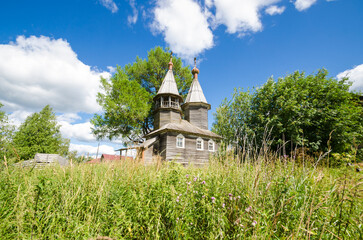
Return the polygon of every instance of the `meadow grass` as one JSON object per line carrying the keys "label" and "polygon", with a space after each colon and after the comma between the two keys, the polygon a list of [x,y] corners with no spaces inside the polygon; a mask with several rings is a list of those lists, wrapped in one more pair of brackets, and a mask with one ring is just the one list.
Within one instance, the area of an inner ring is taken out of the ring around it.
{"label": "meadow grass", "polygon": [[258,161],[239,164],[232,160],[228,162],[212,161],[209,165],[199,168],[191,166],[185,167],[171,163],[145,166],[136,162],[124,162],[116,164],[103,164],[91,165],[85,164],[73,165],[66,168],[56,167],[36,169],[2,166],[0,171],[0,239],[95,239],[99,236],[107,236],[113,239],[363,239],[362,224],[362,175],[345,167],[337,169],[325,168],[303,167],[293,162],[272,162]]}

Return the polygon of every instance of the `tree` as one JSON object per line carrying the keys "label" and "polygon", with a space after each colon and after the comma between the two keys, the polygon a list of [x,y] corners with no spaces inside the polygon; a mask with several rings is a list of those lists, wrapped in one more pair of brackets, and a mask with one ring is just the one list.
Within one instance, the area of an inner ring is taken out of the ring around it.
{"label": "tree", "polygon": [[[160,87],[167,71],[170,58],[170,54],[165,50],[160,47],[156,47],[148,52],[147,60],[137,57],[135,62],[124,67],[117,67],[116,73],[108,80],[101,78],[101,87],[102,91],[97,95],[97,100],[104,112],[101,114],[95,114],[91,121],[94,126],[92,131],[99,139],[106,138],[112,139],[117,137],[128,138],[133,141],[140,140],[143,135],[149,133],[153,128],[153,99]],[[183,67],[181,59],[173,56],[173,70],[179,93],[183,96],[187,94],[192,80],[189,66]]]}
{"label": "tree", "polygon": [[16,148],[21,159],[30,159],[34,157],[36,153],[43,153],[67,155],[69,147],[69,139],[62,138],[60,131],[60,127],[56,121],[56,117],[51,107],[47,105],[38,113],[34,113],[26,118],[26,120],[22,123],[17,131],[14,136],[14,144]]}
{"label": "tree", "polygon": [[[213,124],[215,131],[231,141],[239,141],[242,135],[253,134],[258,141],[262,140],[267,128],[271,130],[271,139],[270,146],[275,150],[285,142],[290,141],[295,144],[306,147],[311,152],[327,152],[330,148],[333,152],[340,153],[351,151],[352,146],[363,142],[363,109],[359,102],[358,95],[349,91],[350,84],[347,78],[339,80],[327,77],[328,72],[324,69],[318,71],[316,75],[310,75],[306,76],[304,72],[296,72],[283,78],[279,78],[276,83],[271,77],[261,88],[257,88],[253,94],[239,91],[235,93],[233,99],[229,102],[227,101],[219,107],[215,116],[217,121]],[[225,134],[226,131],[222,131],[220,125],[224,123],[219,119],[230,119],[233,128],[238,129],[239,134]],[[285,146],[289,150],[291,143]],[[240,102],[245,104],[236,104]]]}
{"label": "tree", "polygon": [[[3,158],[4,156],[8,158],[13,156],[14,154],[13,150],[11,149],[12,147],[12,137],[14,130],[14,126],[10,125],[9,123],[7,114],[3,111],[0,110],[0,158]],[[0,101],[0,109],[4,106]]]}

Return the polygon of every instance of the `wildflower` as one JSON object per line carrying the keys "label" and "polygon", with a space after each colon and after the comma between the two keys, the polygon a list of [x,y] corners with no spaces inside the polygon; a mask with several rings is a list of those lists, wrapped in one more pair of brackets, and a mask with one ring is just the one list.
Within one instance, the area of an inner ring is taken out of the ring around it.
{"label": "wildflower", "polygon": [[244,210],[247,212],[250,212],[252,209],[252,207],[250,206]]}
{"label": "wildflower", "polygon": [[225,203],[223,203],[222,206],[222,208],[225,208]]}
{"label": "wildflower", "polygon": [[201,184],[205,184],[207,182],[203,181],[202,182]]}
{"label": "wildflower", "polygon": [[239,199],[242,197],[238,196],[236,197]]}
{"label": "wildflower", "polygon": [[187,178],[190,176],[187,174],[186,177]]}
{"label": "wildflower", "polygon": [[197,177],[196,178],[195,176],[194,181],[197,181]]}
{"label": "wildflower", "polygon": [[232,193],[229,193],[229,197],[232,197]]}
{"label": "wildflower", "polygon": [[202,198],[205,198],[205,195],[203,195]]}
{"label": "wildflower", "polygon": [[255,219],[252,223],[252,226],[255,227],[257,223],[257,221]]}
{"label": "wildflower", "polygon": [[215,203],[215,197],[211,197],[212,203]]}
{"label": "wildflower", "polygon": [[180,221],[179,220],[178,216],[176,219],[176,222]]}
{"label": "wildflower", "polygon": [[190,183],[192,182],[187,182],[188,185],[192,184]]}
{"label": "wildflower", "polygon": [[234,199],[230,196],[229,199],[230,200]]}

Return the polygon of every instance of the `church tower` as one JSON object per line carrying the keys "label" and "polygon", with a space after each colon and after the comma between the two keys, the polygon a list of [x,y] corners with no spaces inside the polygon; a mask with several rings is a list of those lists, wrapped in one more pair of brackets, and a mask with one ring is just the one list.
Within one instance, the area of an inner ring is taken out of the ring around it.
{"label": "church tower", "polygon": [[189,121],[192,124],[200,128],[208,130],[208,110],[212,107],[208,103],[205,97],[198,79],[199,70],[196,66],[196,58],[194,58],[195,67],[191,70],[194,77],[185,102],[182,106],[185,116],[185,120]]}
{"label": "church tower", "polygon": [[154,131],[165,125],[169,123],[179,123],[181,119],[182,114],[181,105],[183,102],[183,98],[179,94],[176,82],[173,73],[172,52],[171,55],[169,64],[169,69],[156,96],[154,98],[155,107],[154,110]]}

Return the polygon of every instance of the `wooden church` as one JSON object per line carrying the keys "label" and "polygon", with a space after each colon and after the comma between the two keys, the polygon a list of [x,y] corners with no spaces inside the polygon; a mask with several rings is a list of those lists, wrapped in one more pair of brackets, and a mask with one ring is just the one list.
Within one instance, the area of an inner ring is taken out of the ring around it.
{"label": "wooden church", "polygon": [[171,57],[168,70],[160,88],[157,94],[153,99],[155,104],[154,115],[154,130],[145,136],[146,141],[139,146],[139,156],[143,159],[145,163],[151,163],[156,156],[160,156],[163,160],[170,161],[174,161],[183,164],[190,164],[201,165],[207,163],[210,155],[217,151],[218,147],[217,141],[222,137],[208,130],[208,111],[212,107],[208,103],[205,97],[198,79],[199,70],[194,66],[192,73],[194,77],[187,96],[185,100],[179,94],[176,82],[174,78],[172,58]]}

